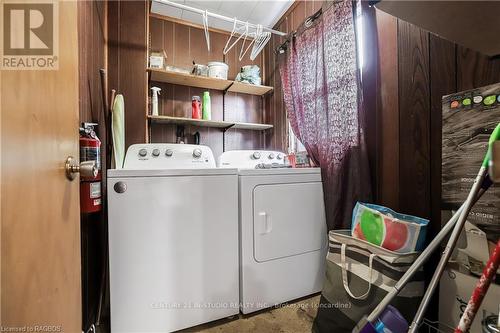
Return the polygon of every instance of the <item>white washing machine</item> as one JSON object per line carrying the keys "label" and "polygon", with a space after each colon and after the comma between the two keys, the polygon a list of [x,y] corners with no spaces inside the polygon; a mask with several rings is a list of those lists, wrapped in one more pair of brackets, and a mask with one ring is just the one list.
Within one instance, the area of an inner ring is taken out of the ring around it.
{"label": "white washing machine", "polygon": [[273,151],[230,151],[222,154],[219,159],[219,168],[239,168],[239,195],[240,255],[240,293],[241,311],[246,314],[321,291],[325,272],[325,261],[327,250],[327,233],[320,168],[284,168],[284,154]]}
{"label": "white washing machine", "polygon": [[139,144],[128,147],[123,170],[108,170],[110,288],[111,314],[111,332],[170,332],[234,315],[239,313],[238,226],[238,178],[236,169],[217,169],[211,149],[204,146],[168,144]]}

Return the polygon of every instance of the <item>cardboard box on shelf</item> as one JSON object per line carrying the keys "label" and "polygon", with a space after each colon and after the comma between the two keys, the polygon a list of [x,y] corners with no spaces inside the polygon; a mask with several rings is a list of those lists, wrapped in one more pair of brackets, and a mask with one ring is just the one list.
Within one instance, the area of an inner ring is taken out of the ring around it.
{"label": "cardboard box on shelf", "polygon": [[164,69],[165,63],[165,61],[167,58],[166,52],[163,50],[161,51],[153,51],[150,53],[149,62],[149,67],[151,68]]}

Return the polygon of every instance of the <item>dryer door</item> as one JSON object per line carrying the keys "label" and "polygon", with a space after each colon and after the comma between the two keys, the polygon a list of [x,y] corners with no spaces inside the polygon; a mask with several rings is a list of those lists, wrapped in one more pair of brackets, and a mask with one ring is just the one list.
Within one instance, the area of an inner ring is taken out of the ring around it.
{"label": "dryer door", "polygon": [[322,184],[321,182],[313,182],[309,183],[295,183],[260,185],[255,188],[253,193],[254,245],[254,256],[256,261],[261,262],[287,257],[318,250],[325,246],[326,234],[326,228]]}

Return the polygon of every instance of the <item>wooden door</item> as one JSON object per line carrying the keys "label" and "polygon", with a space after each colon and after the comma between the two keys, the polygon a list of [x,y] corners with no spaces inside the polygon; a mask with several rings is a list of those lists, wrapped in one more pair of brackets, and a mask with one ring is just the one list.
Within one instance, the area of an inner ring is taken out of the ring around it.
{"label": "wooden door", "polygon": [[59,35],[59,70],[20,70],[0,71],[1,125],[1,305],[0,327],[4,329],[12,327],[26,327],[27,332],[37,330],[36,326],[48,326],[37,331],[49,331],[51,327],[61,332],[81,332],[81,278],[79,214],[79,185],[78,176],[73,182],[65,178],[64,162],[68,154],[78,158],[78,49],[77,26],[77,2],[60,1],[58,5]]}

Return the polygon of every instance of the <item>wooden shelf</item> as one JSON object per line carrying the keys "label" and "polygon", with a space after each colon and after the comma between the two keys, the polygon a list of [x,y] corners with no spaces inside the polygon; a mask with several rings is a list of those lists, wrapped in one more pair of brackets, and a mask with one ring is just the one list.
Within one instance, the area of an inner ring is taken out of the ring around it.
{"label": "wooden shelf", "polygon": [[248,94],[261,96],[273,90],[273,87],[259,85],[255,85],[244,83],[228,80],[200,76],[152,68],[148,68],[151,81],[168,83],[180,85],[224,91]]}
{"label": "wooden shelf", "polygon": [[163,82],[180,85],[202,88],[218,90],[222,91],[227,89],[234,81],[227,80],[194,75],[158,69],[153,69],[151,68],[147,70],[150,72],[152,81]]}
{"label": "wooden shelf", "polygon": [[233,126],[230,128],[237,129],[257,130],[265,130],[273,128],[273,125],[268,124],[248,123],[239,122],[235,122]]}
{"label": "wooden shelf", "polygon": [[165,124],[188,125],[203,127],[207,127],[218,128],[224,130],[231,128],[235,129],[256,130],[264,130],[268,129],[273,128],[273,125],[266,124],[248,123],[241,122],[221,121],[207,120],[187,118],[180,117],[164,116],[154,116],[148,115],[148,119],[155,123]]}
{"label": "wooden shelf", "polygon": [[256,95],[264,95],[273,90],[273,87],[260,85],[253,85],[251,84],[234,81],[234,82],[228,89],[229,92],[243,93],[247,94]]}

